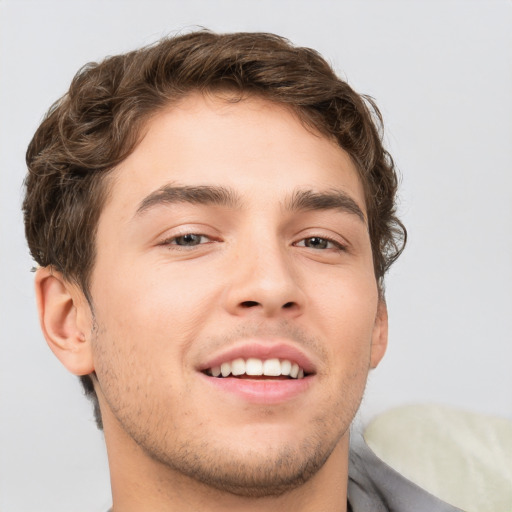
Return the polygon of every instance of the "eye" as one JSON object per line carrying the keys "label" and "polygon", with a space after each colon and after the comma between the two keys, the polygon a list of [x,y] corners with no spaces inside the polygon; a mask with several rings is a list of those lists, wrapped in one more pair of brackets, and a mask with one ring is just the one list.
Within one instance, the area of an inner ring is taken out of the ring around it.
{"label": "eye", "polygon": [[176,245],[182,247],[192,247],[207,243],[211,241],[211,239],[204,235],[193,233],[189,233],[182,235],[178,236],[165,240],[161,245]]}
{"label": "eye", "polygon": [[327,238],[319,237],[313,236],[315,237],[309,237],[299,241],[295,245],[302,247],[313,248],[311,249],[322,250],[330,249],[345,250],[344,246],[338,242],[331,240]]}

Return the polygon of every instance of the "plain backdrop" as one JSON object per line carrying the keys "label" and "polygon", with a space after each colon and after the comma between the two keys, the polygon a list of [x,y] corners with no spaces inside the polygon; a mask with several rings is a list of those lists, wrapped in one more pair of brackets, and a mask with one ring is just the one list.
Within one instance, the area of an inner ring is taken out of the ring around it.
{"label": "plain backdrop", "polygon": [[387,278],[387,297],[390,315],[390,343],[387,356],[371,377],[358,422],[363,424],[384,409],[408,403],[441,403],[483,413],[512,418],[512,168],[512,2],[507,0],[381,1],[226,0],[222,1],[46,1],[0,0],[0,383],[0,511],[5,512],[105,512],[110,503],[108,471],[101,433],[96,430],[89,404],[82,395],[76,378],[66,373],[47,347],[38,328],[30,268],[33,264],[25,244],[20,210],[25,149],[49,105],[65,92],[73,75],[84,63],[153,42],[162,36],[201,26],[220,31],[270,31],[319,50],[357,91],[373,96],[382,110],[386,125],[386,142],[403,176],[400,211],[410,233],[409,246]]}

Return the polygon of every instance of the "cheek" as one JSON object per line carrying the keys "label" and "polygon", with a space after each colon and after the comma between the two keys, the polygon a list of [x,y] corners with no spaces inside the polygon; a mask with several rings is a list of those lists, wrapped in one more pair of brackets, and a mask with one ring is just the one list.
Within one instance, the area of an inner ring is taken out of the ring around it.
{"label": "cheek", "polygon": [[162,331],[175,333],[181,331],[177,329],[168,330],[178,322],[182,329],[187,322],[194,323],[205,305],[211,303],[211,297],[214,292],[210,273],[189,268],[185,265],[171,265],[159,262],[146,265],[128,265],[125,273],[118,268],[112,272],[97,272],[97,282],[101,284],[101,274],[110,274],[103,282],[108,282],[108,287],[97,286],[93,297],[98,310],[102,312],[105,319],[117,331],[154,330],[160,327]]}
{"label": "cheek", "polygon": [[372,273],[341,269],[340,271],[322,279],[316,279],[309,288],[314,291],[310,295],[319,312],[325,318],[325,326],[329,325],[340,333],[352,334],[357,337],[371,335],[377,311],[378,301],[378,292],[375,278]]}
{"label": "cheek", "polygon": [[375,279],[371,274],[365,275],[346,273],[342,276],[325,282],[323,287],[319,286],[313,300],[320,331],[324,339],[329,340],[328,349],[341,366],[353,365],[360,361],[365,365],[369,361],[371,344],[378,303],[378,294]]}
{"label": "cheek", "polygon": [[[95,351],[95,364],[98,374],[115,373],[116,379],[133,381],[143,374],[148,379],[160,379],[172,374],[180,373],[191,343],[205,326],[213,305],[217,303],[211,277],[191,273],[182,268],[173,272],[169,265],[155,264],[125,272],[119,267],[109,271],[98,268],[95,274],[95,285],[92,291],[98,329]],[[100,285],[107,282],[108,286]]]}

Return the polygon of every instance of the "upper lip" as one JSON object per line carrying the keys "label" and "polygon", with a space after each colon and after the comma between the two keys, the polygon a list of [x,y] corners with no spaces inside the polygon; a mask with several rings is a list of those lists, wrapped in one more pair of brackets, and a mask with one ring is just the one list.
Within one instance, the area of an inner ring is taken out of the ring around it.
{"label": "upper lip", "polygon": [[307,374],[312,374],[316,373],[315,366],[309,357],[300,349],[288,342],[280,341],[245,340],[245,341],[220,351],[203,363],[199,364],[199,371],[203,371],[220,365],[225,362],[229,362],[239,358],[245,359],[254,358],[265,360],[276,358],[297,363]]}

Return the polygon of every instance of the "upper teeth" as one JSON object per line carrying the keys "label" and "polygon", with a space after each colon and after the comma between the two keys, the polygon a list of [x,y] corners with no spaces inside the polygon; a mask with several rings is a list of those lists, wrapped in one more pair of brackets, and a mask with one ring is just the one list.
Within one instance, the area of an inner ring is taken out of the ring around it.
{"label": "upper teeth", "polygon": [[227,377],[230,375],[237,376],[245,374],[251,376],[257,376],[261,375],[270,376],[287,376],[300,379],[304,377],[304,371],[299,365],[288,360],[281,360],[276,358],[264,360],[253,358],[244,359],[238,358],[229,362],[225,362],[218,366],[213,367],[209,369],[209,373],[215,377]]}

